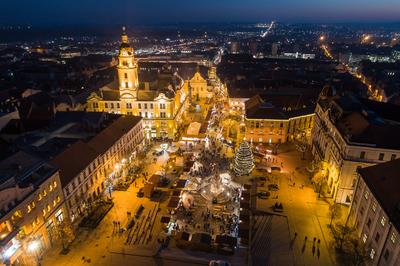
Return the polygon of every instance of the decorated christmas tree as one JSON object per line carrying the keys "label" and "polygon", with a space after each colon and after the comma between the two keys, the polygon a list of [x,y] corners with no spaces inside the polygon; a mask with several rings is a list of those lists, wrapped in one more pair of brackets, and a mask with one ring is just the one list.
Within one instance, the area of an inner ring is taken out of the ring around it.
{"label": "decorated christmas tree", "polygon": [[254,166],[254,160],[251,148],[247,141],[242,141],[236,153],[234,162],[233,167],[234,173],[238,176],[248,175],[253,170]]}

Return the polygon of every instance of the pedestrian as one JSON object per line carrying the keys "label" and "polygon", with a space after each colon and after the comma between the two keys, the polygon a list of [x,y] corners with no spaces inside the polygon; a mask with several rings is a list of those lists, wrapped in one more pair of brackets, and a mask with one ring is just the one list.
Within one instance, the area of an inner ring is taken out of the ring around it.
{"label": "pedestrian", "polygon": [[313,243],[317,242],[316,241],[316,237],[313,238]]}
{"label": "pedestrian", "polygon": [[305,236],[304,241],[307,241],[307,236]]}
{"label": "pedestrian", "polygon": [[320,239],[318,239],[318,244],[320,244]]}
{"label": "pedestrian", "polygon": [[319,260],[320,254],[320,249],[318,247],[317,252],[317,256]]}
{"label": "pedestrian", "polygon": [[313,257],[315,254],[315,246],[313,244],[312,251]]}

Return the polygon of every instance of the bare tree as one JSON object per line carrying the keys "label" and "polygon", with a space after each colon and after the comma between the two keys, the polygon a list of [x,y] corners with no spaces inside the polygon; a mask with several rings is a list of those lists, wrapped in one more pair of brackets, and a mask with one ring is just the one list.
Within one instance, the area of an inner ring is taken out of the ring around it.
{"label": "bare tree", "polygon": [[333,220],[336,219],[340,218],[342,213],[341,212],[341,205],[337,203],[334,203],[329,206],[330,221],[330,225],[329,225],[331,228]]}
{"label": "bare tree", "polygon": [[355,230],[355,228],[344,224],[335,224],[337,225],[331,226],[331,230],[335,243],[336,248],[340,250],[341,251],[343,251],[343,246],[345,243],[350,241],[352,235]]}
{"label": "bare tree", "polygon": [[318,197],[322,196],[321,195],[322,188],[324,184],[326,181],[326,176],[323,171],[322,169],[318,168],[316,169],[315,169],[312,177],[312,181],[316,186],[316,187],[318,190]]}
{"label": "bare tree", "polygon": [[56,228],[57,232],[57,236],[58,238],[61,242],[63,250],[62,251],[64,252],[68,250],[68,247],[70,243],[74,240],[75,236],[74,231],[72,225],[67,219],[63,219],[60,223],[57,224]]}
{"label": "bare tree", "polygon": [[365,244],[360,243],[360,242],[357,238],[353,238],[349,241],[350,247],[349,254],[351,257],[352,265],[357,266],[362,266],[366,264],[366,263],[369,259],[369,255],[364,245]]}

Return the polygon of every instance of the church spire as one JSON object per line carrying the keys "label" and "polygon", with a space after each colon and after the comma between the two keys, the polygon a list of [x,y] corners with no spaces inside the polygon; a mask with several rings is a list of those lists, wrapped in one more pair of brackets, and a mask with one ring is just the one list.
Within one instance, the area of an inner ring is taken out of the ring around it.
{"label": "church spire", "polygon": [[122,43],[126,43],[127,45],[128,41],[128,37],[126,33],[126,28],[124,25],[122,28],[122,32],[123,32],[121,36],[121,39]]}

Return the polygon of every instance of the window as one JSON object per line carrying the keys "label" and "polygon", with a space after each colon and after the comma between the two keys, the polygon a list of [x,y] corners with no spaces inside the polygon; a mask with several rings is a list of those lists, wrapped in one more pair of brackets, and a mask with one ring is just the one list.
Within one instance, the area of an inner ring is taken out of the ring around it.
{"label": "window", "polygon": [[105,108],[108,108],[108,103],[105,103]]}
{"label": "window", "polygon": [[379,156],[379,158],[377,158],[381,161],[384,160],[384,153],[380,153]]}
{"label": "window", "polygon": [[256,122],[256,128],[259,128],[259,122]]}
{"label": "window", "polygon": [[369,195],[369,191],[366,191],[364,195],[365,199],[368,199]]}
{"label": "window", "polygon": [[391,238],[390,238],[393,244],[394,242],[395,244],[396,239],[396,235],[395,232],[392,232]]}
{"label": "window", "polygon": [[147,109],[147,103],[144,104],[144,109]]}
{"label": "window", "polygon": [[377,211],[376,210],[377,205],[376,202],[373,202],[372,207],[373,212]]}
{"label": "window", "polygon": [[153,109],[153,103],[150,103],[150,109]]}
{"label": "window", "polygon": [[128,78],[128,74],[126,73],[124,73],[124,78],[127,79]]}
{"label": "window", "polygon": [[109,104],[111,105],[111,108],[114,108],[114,103]]}
{"label": "window", "polygon": [[369,218],[367,222],[367,226],[370,227],[371,223],[371,219]]}
{"label": "window", "polygon": [[142,113],[140,112],[139,111],[139,116],[142,117]]}
{"label": "window", "polygon": [[386,262],[387,261],[389,257],[390,254],[388,249],[387,248],[384,254],[384,258]]}
{"label": "window", "polygon": [[126,108],[131,109],[132,108],[132,104],[130,103],[126,103]]}
{"label": "window", "polygon": [[375,254],[375,251],[372,247],[370,254],[370,258],[373,259]]}
{"label": "window", "polygon": [[396,154],[392,154],[391,156],[391,160],[395,160],[396,158]]}
{"label": "window", "polygon": [[282,128],[283,127],[283,123],[280,123],[280,127]]}
{"label": "window", "polygon": [[165,109],[165,104],[160,104],[160,109]]}
{"label": "window", "polygon": [[138,108],[141,109],[142,107],[141,108],[141,103],[138,103]]}
{"label": "window", "polygon": [[120,103],[118,103],[116,104],[118,109],[120,108]]}
{"label": "window", "polygon": [[365,151],[361,151],[360,154],[360,159],[364,159],[365,157],[365,153],[366,155]]}
{"label": "window", "polygon": [[161,118],[165,118],[166,116],[165,112],[161,112],[160,115]]}
{"label": "window", "polygon": [[382,226],[385,226],[386,220],[387,219],[383,216],[382,215],[381,222]]}
{"label": "window", "polygon": [[380,238],[380,236],[379,232],[377,232],[375,237],[375,241],[378,242]]}
{"label": "window", "polygon": [[125,82],[125,87],[128,88],[129,88],[129,83],[127,82]]}
{"label": "window", "polygon": [[364,244],[367,240],[367,236],[364,232],[363,239],[362,237]]}

